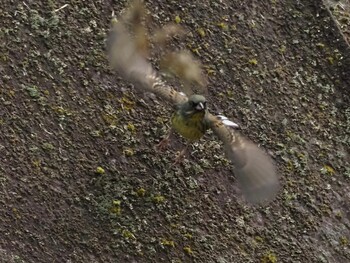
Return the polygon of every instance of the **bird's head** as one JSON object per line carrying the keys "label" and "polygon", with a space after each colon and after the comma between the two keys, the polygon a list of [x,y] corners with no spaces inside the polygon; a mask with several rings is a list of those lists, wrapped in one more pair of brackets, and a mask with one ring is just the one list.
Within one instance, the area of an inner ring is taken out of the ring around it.
{"label": "bird's head", "polygon": [[182,109],[183,111],[186,115],[190,115],[201,112],[205,112],[207,108],[206,102],[206,98],[204,96],[195,94],[195,95],[190,96],[187,102],[183,105]]}

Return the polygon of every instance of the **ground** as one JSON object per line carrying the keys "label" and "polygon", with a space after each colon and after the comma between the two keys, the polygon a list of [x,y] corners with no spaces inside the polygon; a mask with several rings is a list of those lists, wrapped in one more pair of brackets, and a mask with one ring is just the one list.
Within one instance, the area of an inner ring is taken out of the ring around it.
{"label": "ground", "polygon": [[[327,1],[327,8],[319,1],[232,1],[146,1],[151,15],[150,31],[175,19],[188,30],[187,38],[173,40],[172,46],[189,48],[203,64],[208,78],[208,98],[212,112],[224,114],[240,124],[244,134],[267,150],[276,162],[283,186],[276,200],[264,207],[253,207],[244,202],[235,183],[235,179],[216,139],[210,134],[192,146],[191,154],[179,167],[171,165],[182,142],[178,137],[165,152],[156,152],[153,147],[165,136],[171,111],[165,104],[149,94],[141,94],[109,68],[105,55],[104,42],[113,9],[117,14],[128,5],[125,1],[72,1],[67,6],[65,1],[6,1],[1,8],[0,121],[0,214],[0,261],[7,262],[291,262],[350,262],[350,157],[350,82],[349,20],[347,1]],[[159,60],[153,58],[156,67]]]}

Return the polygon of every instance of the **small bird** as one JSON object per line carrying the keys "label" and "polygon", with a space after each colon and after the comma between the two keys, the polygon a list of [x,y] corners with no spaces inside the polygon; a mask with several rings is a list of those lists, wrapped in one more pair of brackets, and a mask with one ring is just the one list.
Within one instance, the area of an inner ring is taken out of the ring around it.
{"label": "small bird", "polygon": [[204,96],[195,94],[189,97],[187,102],[182,104],[178,105],[178,108],[172,118],[171,117],[172,126],[175,130],[185,138],[191,141],[199,140],[205,133],[209,127],[205,121],[206,107],[206,100]]}
{"label": "small bird", "polygon": [[[172,128],[183,137],[187,139],[191,143],[203,137],[206,132],[210,127],[210,123],[208,123],[208,115],[206,98],[201,95],[195,94],[190,96],[186,102],[176,106],[176,110],[171,119]],[[239,128],[238,124],[228,120],[225,116],[217,116],[223,121],[225,121],[225,124],[233,128]],[[186,152],[187,147],[180,153],[179,158]],[[169,135],[164,139],[167,140],[170,135],[172,131],[170,131]]]}
{"label": "small bird", "polygon": [[276,195],[279,189],[279,181],[271,158],[255,144],[243,136],[237,131],[238,125],[224,116],[215,116],[208,111],[206,98],[203,95],[195,94],[188,96],[185,93],[177,91],[171,86],[166,84],[151,64],[142,54],[138,49],[135,43],[135,38],[131,37],[122,21],[118,22],[115,18],[112,21],[112,28],[107,39],[107,48],[110,65],[119,72],[119,74],[132,83],[139,89],[153,93],[165,101],[174,106],[175,112],[171,119],[172,129],[191,142],[198,140],[210,129],[223,143],[226,156],[232,163],[234,167],[233,171],[238,181],[239,185],[246,200],[254,204],[261,204],[272,200]]}

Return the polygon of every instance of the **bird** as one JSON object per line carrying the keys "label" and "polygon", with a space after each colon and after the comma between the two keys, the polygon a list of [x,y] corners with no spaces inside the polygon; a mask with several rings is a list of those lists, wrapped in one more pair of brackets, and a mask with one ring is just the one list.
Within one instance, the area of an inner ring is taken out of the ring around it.
{"label": "bird", "polygon": [[203,137],[208,127],[207,123],[205,122],[206,106],[206,99],[203,95],[194,94],[188,98],[188,101],[182,104],[178,105],[178,108],[171,118],[172,127],[180,134],[185,138],[191,141],[195,141]]}
{"label": "bird", "polygon": [[212,130],[215,135],[222,143],[226,157],[233,165],[233,170],[245,200],[252,204],[259,204],[270,203],[276,196],[280,188],[279,180],[274,163],[271,157],[256,144],[241,134],[239,130],[239,125],[222,115],[213,115],[208,109],[206,97],[201,94],[187,94],[177,90],[172,86],[166,83],[158,72],[143,54],[138,49],[134,39],[128,31],[124,19],[118,20],[114,17],[112,20],[112,26],[107,37],[107,54],[111,67],[118,72],[121,77],[130,82],[137,88],[144,92],[151,92],[174,107],[174,113],[171,119],[171,129],[179,134],[191,143],[200,139],[205,135],[208,130]]}

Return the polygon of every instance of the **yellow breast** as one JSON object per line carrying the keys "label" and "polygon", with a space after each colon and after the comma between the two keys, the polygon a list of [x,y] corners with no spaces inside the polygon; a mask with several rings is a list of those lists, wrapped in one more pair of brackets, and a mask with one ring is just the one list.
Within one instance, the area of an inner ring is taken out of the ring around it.
{"label": "yellow breast", "polygon": [[173,115],[172,120],[171,118],[173,128],[182,136],[187,139],[194,141],[199,139],[204,135],[206,130],[206,126],[203,121],[204,116],[205,112],[199,112],[187,117],[182,115],[177,112]]}

